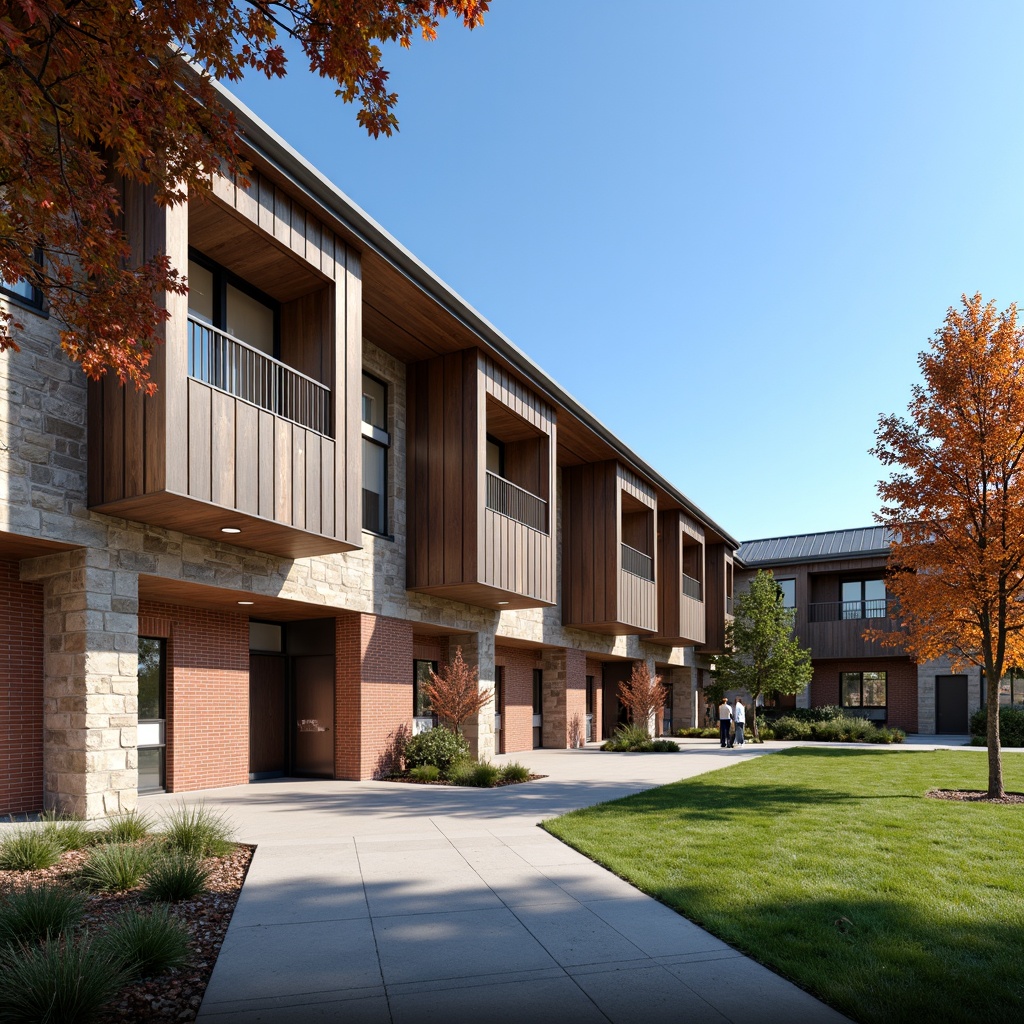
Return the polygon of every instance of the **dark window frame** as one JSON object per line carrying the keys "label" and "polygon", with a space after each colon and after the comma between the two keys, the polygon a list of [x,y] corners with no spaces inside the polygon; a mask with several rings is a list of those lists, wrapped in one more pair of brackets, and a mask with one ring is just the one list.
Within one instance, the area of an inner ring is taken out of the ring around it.
{"label": "dark window frame", "polygon": [[152,642],[158,644],[159,654],[158,665],[159,669],[158,690],[159,718],[143,718],[137,714],[137,721],[141,723],[161,723],[163,731],[163,743],[138,745],[137,751],[158,750],[159,754],[158,758],[159,768],[158,772],[160,783],[157,787],[139,787],[139,793],[166,792],[167,787],[166,768],[167,724],[166,692],[168,643],[167,638],[139,636],[138,642]]}
{"label": "dark window frame", "polygon": [[[379,530],[367,525],[367,520],[365,499],[361,496],[361,522],[363,531],[393,541],[393,536],[390,532],[390,504],[389,500],[390,466],[392,442],[390,431],[374,426],[361,418],[361,436],[363,441],[372,444],[384,451],[384,462],[381,501],[381,517],[383,529]],[[383,387],[384,401],[384,421],[389,424],[388,409],[390,401],[390,383],[364,369],[361,376],[371,380]],[[362,402],[359,410],[362,418]]]}
{"label": "dark window frame", "polygon": [[[273,358],[280,362],[281,307],[278,301],[269,295],[198,250],[190,246],[188,250],[188,259],[213,273],[213,328],[222,333],[227,333],[226,322],[227,286],[230,285],[271,309],[273,316]],[[245,343],[246,339],[242,338],[237,339]]]}
{"label": "dark window frame", "polygon": [[[30,282],[26,282],[31,292],[31,296],[26,296],[15,290],[17,280],[13,284],[5,283],[3,278],[0,278],[0,293],[7,300],[27,310],[48,318],[49,314],[42,291],[35,285]],[[43,260],[43,252],[41,247],[35,247],[33,254],[34,261],[41,265]]]}
{"label": "dark window frame", "polygon": [[[839,691],[840,705],[843,707],[869,709],[888,709],[888,670],[862,670],[862,671],[844,672],[839,672]],[[883,677],[885,692],[885,704],[868,704],[864,702],[864,675],[875,675]],[[859,686],[860,704],[845,704],[844,689],[844,676],[859,676]]]}
{"label": "dark window frame", "polygon": [[[873,575],[857,577],[841,577],[839,583],[840,603],[840,616],[842,620],[853,620],[873,618],[884,618],[886,613],[888,601],[888,592],[884,576]],[[881,614],[868,615],[868,606],[879,600],[876,598],[866,599],[865,583],[881,582],[883,586],[883,605]],[[860,596],[847,601],[843,596],[844,587],[850,584],[855,584],[859,586]],[[859,615],[847,614],[847,605],[855,606],[859,604]]]}
{"label": "dark window frame", "polygon": [[413,686],[412,697],[412,706],[413,718],[432,718],[436,725],[437,715],[429,708],[429,704],[424,701],[423,707],[430,712],[424,715],[420,713],[421,692],[420,691],[421,681],[418,674],[418,665],[429,665],[434,674],[438,673],[439,664],[438,660],[413,658],[412,681]]}

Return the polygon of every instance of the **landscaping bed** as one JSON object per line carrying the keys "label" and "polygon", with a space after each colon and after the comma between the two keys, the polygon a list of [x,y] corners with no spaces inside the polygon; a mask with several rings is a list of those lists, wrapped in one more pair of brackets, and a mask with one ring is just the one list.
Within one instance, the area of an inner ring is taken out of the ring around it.
{"label": "landscaping bed", "polygon": [[[27,854],[26,864],[40,854],[40,844],[30,836],[66,834],[62,845],[69,845],[50,866],[19,870],[0,868],[0,955],[7,989],[0,995],[0,1019],[23,1020],[41,1019],[11,998],[18,989],[24,994],[31,986],[15,973],[30,964],[45,998],[77,987],[78,994],[63,1004],[65,1010],[45,1019],[94,1022],[185,1021],[195,1020],[255,849],[220,839],[215,853],[199,846],[183,858],[189,888],[200,878],[201,891],[176,899],[174,888],[181,880],[175,873],[171,841],[163,834],[105,845],[103,829],[91,829],[78,822],[53,822],[40,826],[24,826],[0,840],[0,863],[9,864]],[[29,916],[21,900],[44,892],[77,907],[62,928],[42,926],[50,935],[18,938],[12,933],[31,916],[33,927],[44,918],[37,910]],[[169,947],[163,931],[156,940],[124,935],[125,926],[147,928],[164,917],[172,933]],[[140,850],[147,871],[131,885],[132,861]],[[157,953],[149,966],[139,962],[140,950],[151,950],[155,941]],[[172,948],[175,966],[160,967],[160,957]],[[135,961],[126,963],[123,954],[134,941]],[[90,1012],[84,1004],[93,994],[101,1006]],[[110,850],[127,856],[106,864]],[[111,959],[116,960],[112,983],[107,983]],[[159,897],[155,893],[161,884],[172,886]],[[46,976],[60,972],[70,983]],[[152,882],[160,866],[165,873]]]}
{"label": "landscaping bed", "polygon": [[[988,770],[984,754],[970,750],[893,752],[803,747],[791,749],[544,822],[548,831],[851,1017],[863,1022],[1017,1020],[1024,1002],[1024,975],[1018,957],[1024,942],[1020,851],[1024,842],[1024,816],[1019,806],[954,799],[928,799],[934,789],[962,792],[985,790]],[[1024,791],[1024,755],[1006,754],[1003,759],[1006,788]]]}

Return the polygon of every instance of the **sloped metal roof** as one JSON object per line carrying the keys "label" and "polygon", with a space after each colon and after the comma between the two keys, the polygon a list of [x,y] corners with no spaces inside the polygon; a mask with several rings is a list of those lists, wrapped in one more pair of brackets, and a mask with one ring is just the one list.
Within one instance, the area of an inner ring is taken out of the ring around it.
{"label": "sloped metal roof", "polygon": [[893,533],[881,525],[863,528],[770,538],[743,542],[735,556],[746,565],[771,564],[871,556],[888,556]]}

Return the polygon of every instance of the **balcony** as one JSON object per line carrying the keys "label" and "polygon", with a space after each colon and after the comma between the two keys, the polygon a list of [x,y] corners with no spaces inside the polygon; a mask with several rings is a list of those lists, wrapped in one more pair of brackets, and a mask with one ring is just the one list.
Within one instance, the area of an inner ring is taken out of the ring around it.
{"label": "balcony", "polygon": [[496,474],[489,471],[486,474],[486,508],[516,522],[546,534],[548,533],[548,503],[527,490]]}
{"label": "balcony", "polygon": [[329,388],[240,340],[215,329],[193,317],[188,317],[188,376],[325,437],[331,437],[331,392]]}
{"label": "balcony", "polygon": [[685,596],[698,601],[702,600],[702,586],[700,582],[684,573],[682,577],[682,591]]}
{"label": "balcony", "polygon": [[808,604],[806,624],[798,628],[801,641],[809,646],[815,659],[831,658],[892,657],[902,654],[902,648],[883,647],[878,642],[865,640],[863,635],[868,628],[895,632],[900,629],[897,603],[893,598],[872,600],[815,602]]}
{"label": "balcony", "polygon": [[654,563],[651,557],[625,543],[621,543],[621,562],[622,570],[647,581],[654,582]]}
{"label": "balcony", "polygon": [[702,526],[681,509],[671,509],[658,512],[658,634],[655,640],[678,646],[687,646],[705,642],[706,622],[703,578],[705,571],[705,532]]}
{"label": "balcony", "polygon": [[815,602],[808,605],[808,623],[816,623],[869,619],[883,619],[896,615],[896,602],[891,599],[882,598],[870,600]]}

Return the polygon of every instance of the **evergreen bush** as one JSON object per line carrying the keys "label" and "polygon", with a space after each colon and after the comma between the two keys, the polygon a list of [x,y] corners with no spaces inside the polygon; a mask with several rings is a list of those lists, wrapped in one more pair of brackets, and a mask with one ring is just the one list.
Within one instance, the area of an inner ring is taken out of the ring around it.
{"label": "evergreen bush", "polygon": [[435,765],[443,776],[447,776],[456,761],[469,757],[469,745],[463,737],[442,726],[439,726],[411,738],[405,746],[404,755],[406,770],[410,771],[421,765]]}
{"label": "evergreen bush", "polygon": [[[1000,705],[999,714],[999,725],[1000,745],[1008,747],[1024,747],[1024,705],[1020,704]],[[969,730],[972,736],[979,737],[985,742],[987,734],[987,706],[982,706],[971,715]]]}

